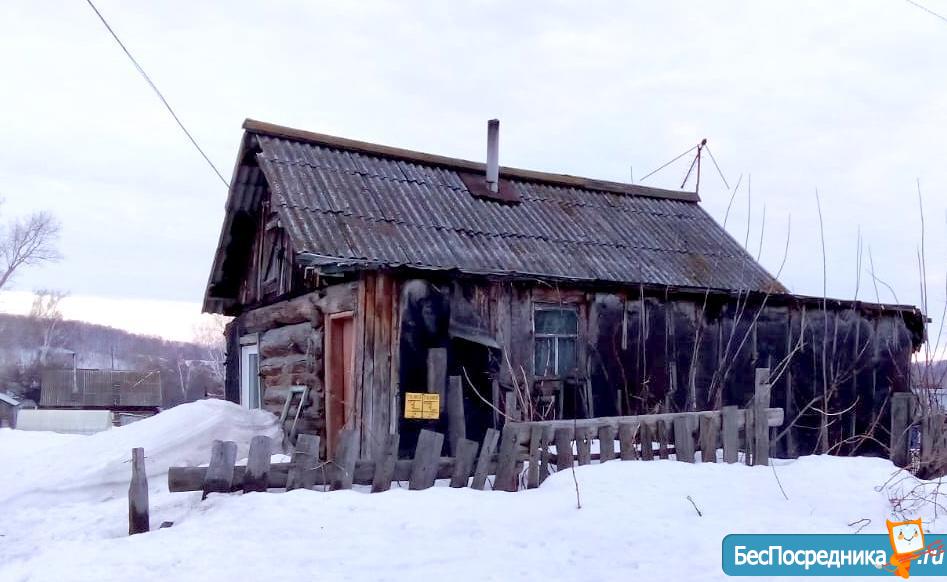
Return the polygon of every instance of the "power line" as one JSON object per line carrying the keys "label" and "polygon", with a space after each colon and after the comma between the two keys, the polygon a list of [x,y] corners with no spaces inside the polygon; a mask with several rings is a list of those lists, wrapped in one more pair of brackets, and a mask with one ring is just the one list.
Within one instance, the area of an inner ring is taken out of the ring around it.
{"label": "power line", "polygon": [[228,189],[230,186],[228,182],[199,145],[193,136],[186,128],[166,99],[148,75],[136,60],[91,0],[85,0],[132,63],[156,94],[177,124],[210,167]]}
{"label": "power line", "polygon": [[932,10],[928,8],[913,0],[904,0],[914,6],[940,19],[945,22],[947,22],[947,17]]}

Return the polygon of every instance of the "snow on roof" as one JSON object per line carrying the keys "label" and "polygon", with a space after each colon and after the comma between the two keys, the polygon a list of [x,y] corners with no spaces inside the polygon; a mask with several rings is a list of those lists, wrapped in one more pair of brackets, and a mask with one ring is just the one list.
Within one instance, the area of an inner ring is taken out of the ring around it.
{"label": "snow on roof", "polygon": [[6,393],[0,392],[0,401],[8,404],[12,406],[19,406],[19,401]]}

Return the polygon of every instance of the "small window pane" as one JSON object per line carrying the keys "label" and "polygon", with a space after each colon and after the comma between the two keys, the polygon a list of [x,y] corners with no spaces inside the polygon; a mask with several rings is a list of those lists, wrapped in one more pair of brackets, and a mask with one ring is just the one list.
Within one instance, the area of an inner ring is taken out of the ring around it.
{"label": "small window pane", "polygon": [[540,309],[535,311],[535,325],[536,333],[543,334],[562,334],[573,335],[577,334],[577,314],[575,310],[567,309]]}
{"label": "small window pane", "polygon": [[558,376],[562,377],[568,375],[574,371],[576,367],[576,340],[573,338],[558,338]]}
{"label": "small window pane", "polygon": [[535,374],[539,376],[552,376],[555,372],[554,349],[555,338],[537,338],[535,342],[534,364]]}

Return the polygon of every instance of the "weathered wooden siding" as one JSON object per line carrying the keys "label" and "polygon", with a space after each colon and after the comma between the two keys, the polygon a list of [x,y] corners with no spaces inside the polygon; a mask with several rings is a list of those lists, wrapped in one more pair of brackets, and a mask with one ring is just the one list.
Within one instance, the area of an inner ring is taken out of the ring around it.
{"label": "weathered wooden siding", "polygon": [[[282,410],[290,387],[294,385],[308,385],[311,389],[309,402],[305,403],[298,428],[300,432],[324,435],[325,428],[324,351],[324,323],[326,315],[356,309],[356,301],[361,285],[357,282],[348,282],[330,286],[290,299],[248,311],[235,318],[227,328],[228,348],[226,393],[229,400],[239,402],[240,394],[239,377],[240,337],[256,334],[259,353],[259,365],[264,408],[278,416]],[[290,411],[290,417],[295,416],[295,405]]]}
{"label": "weathered wooden siding", "polygon": [[399,319],[398,307],[399,285],[393,277],[385,273],[365,272],[361,278],[355,309],[355,383],[357,428],[359,432],[360,454],[361,458],[372,458],[381,452],[385,446],[389,434],[397,429],[393,422],[393,410],[398,398],[397,391],[397,370],[398,352],[396,339],[399,335],[398,323]]}

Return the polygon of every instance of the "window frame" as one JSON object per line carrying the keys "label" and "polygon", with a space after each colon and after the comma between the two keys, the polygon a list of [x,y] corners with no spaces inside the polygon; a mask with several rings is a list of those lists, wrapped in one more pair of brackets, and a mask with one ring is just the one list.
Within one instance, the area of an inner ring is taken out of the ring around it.
{"label": "window frame", "polygon": [[[579,343],[580,311],[578,306],[565,304],[547,303],[534,303],[532,317],[533,347],[532,355],[533,361],[533,376],[538,379],[562,379],[579,370]],[[537,331],[536,322],[536,314],[541,311],[570,312],[575,315],[575,324],[574,333],[565,333],[559,332],[553,333]],[[544,367],[542,374],[538,369],[538,363],[536,359],[536,350],[539,339],[551,339],[553,359],[551,368],[553,375],[546,375],[547,370],[551,367]],[[573,356],[574,360],[572,369],[561,373],[559,371],[560,340],[571,339],[574,343]]]}

